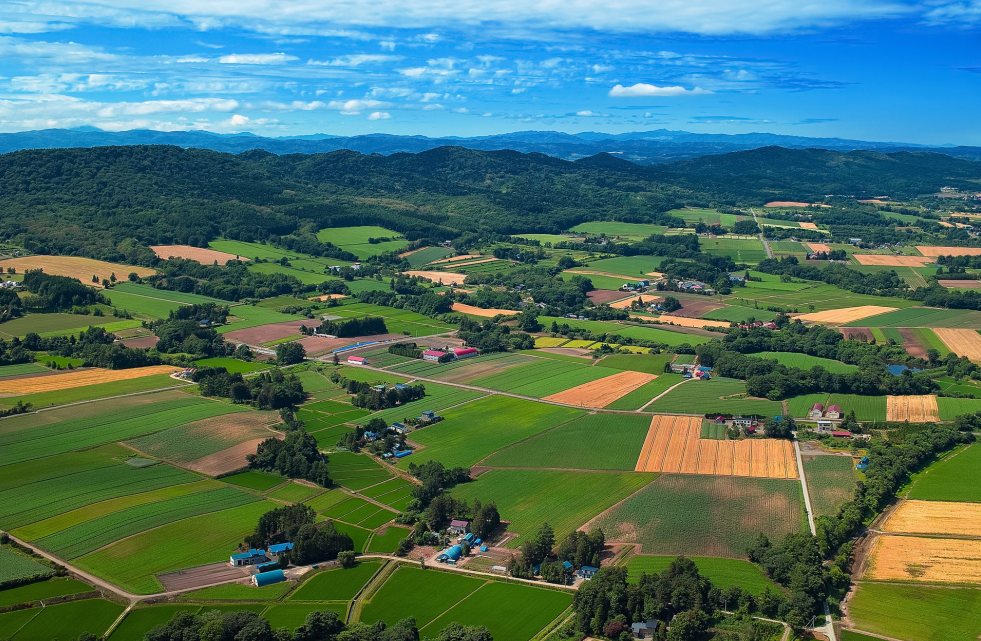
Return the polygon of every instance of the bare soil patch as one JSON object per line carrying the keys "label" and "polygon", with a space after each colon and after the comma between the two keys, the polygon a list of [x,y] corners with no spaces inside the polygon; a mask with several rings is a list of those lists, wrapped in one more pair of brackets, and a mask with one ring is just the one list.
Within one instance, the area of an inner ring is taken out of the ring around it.
{"label": "bare soil patch", "polygon": [[422,270],[410,270],[402,273],[408,276],[417,276],[429,279],[437,283],[441,282],[445,285],[451,285],[452,283],[463,284],[466,275],[462,273]]}
{"label": "bare soil patch", "polygon": [[160,246],[149,246],[159,258],[166,259],[173,257],[182,258],[188,260],[193,260],[202,264],[214,264],[215,260],[220,265],[225,265],[230,260],[241,260],[246,261],[250,260],[248,257],[235,255],[210,249],[193,247],[185,245],[158,245]]}
{"label": "bare soil patch", "polygon": [[678,317],[698,318],[712,311],[723,308],[725,306],[710,300],[699,300],[691,301],[687,300],[682,303],[682,308],[673,312],[672,315]]}
{"label": "bare soil patch", "polygon": [[159,340],[159,339],[156,335],[141,337],[119,341],[123,346],[131,348],[150,348],[155,346]]}
{"label": "bare soil patch", "polygon": [[439,264],[456,262],[469,260],[483,257],[479,254],[467,254],[463,255],[437,260],[429,264]]}
{"label": "bare soil patch", "polygon": [[[156,269],[120,264],[80,257],[39,255],[35,256],[6,259],[0,261],[0,266],[5,272],[7,268],[13,267],[17,274],[24,274],[27,270],[42,269],[46,274],[66,276],[79,279],[85,284],[100,288],[102,279],[110,279],[111,275],[115,273],[117,280],[125,280],[129,273],[134,272],[143,277],[155,274]],[[91,278],[94,274],[98,278],[98,282],[93,282]]]}
{"label": "bare soil patch", "polygon": [[840,323],[842,324],[851,322],[865,318],[882,314],[889,312],[896,311],[896,308],[880,306],[870,306],[865,306],[851,307],[833,310],[803,314],[798,317],[803,321],[814,322]]}
{"label": "bare soil patch", "polygon": [[629,295],[628,293],[617,290],[612,290],[596,289],[587,293],[587,298],[595,304],[599,305],[619,300]]}
{"label": "bare soil patch", "polygon": [[288,321],[231,331],[225,335],[227,339],[253,344],[258,344],[298,335],[300,326],[320,326],[316,320],[304,319],[302,320]]}
{"label": "bare soil patch", "polygon": [[626,371],[544,397],[543,400],[588,407],[602,408],[658,377],[657,376],[642,372]]}
{"label": "bare soil patch", "polygon": [[975,280],[960,280],[942,279],[938,281],[941,286],[949,288],[966,289],[976,289],[981,288],[981,281]]}
{"label": "bare soil patch", "polygon": [[610,307],[617,309],[626,309],[631,307],[633,302],[639,299],[642,305],[647,306],[656,302],[664,301],[664,297],[658,296],[651,296],[637,295],[611,304]]}
{"label": "bare soil patch", "polygon": [[806,243],[807,247],[813,252],[818,253],[824,252],[825,253],[831,253],[831,248],[827,244],[819,243]]}
{"label": "bare soil patch", "polygon": [[483,317],[492,318],[500,314],[509,315],[514,315],[520,312],[515,310],[499,309],[490,308],[486,309],[472,306],[460,303],[453,303],[451,309],[455,312],[463,313]]}
{"label": "bare soil patch", "polygon": [[250,575],[248,569],[230,566],[227,561],[156,575],[166,591],[184,590],[232,580],[238,578],[244,579]]}
{"label": "bare soil patch", "polygon": [[[251,454],[256,454],[257,446],[266,439],[262,438],[244,442],[229,448],[184,464],[186,468],[211,476],[229,473],[247,465],[246,455]],[[286,437],[281,434],[270,433],[269,436],[275,436],[281,440]]]}
{"label": "bare soil patch", "polygon": [[805,229],[818,229],[817,224],[812,222],[800,222],[799,224],[800,228]]}
{"label": "bare soil patch", "polygon": [[863,336],[869,341],[873,340],[875,338],[870,328],[856,327],[838,327],[839,331],[848,339],[858,339],[858,337]]}
{"label": "bare soil patch", "polygon": [[911,356],[925,359],[927,355],[927,348],[920,344],[911,328],[897,328],[904,341],[903,346]]}

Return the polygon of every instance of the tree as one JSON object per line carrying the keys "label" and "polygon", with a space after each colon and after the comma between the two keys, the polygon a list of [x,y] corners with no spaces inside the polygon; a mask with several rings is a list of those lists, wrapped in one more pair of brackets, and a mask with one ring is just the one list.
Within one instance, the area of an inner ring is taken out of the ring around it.
{"label": "tree", "polygon": [[666,296],[662,306],[665,311],[670,313],[682,308],[681,304],[677,298],[672,296]]}
{"label": "tree", "polygon": [[338,554],[337,559],[342,568],[348,568],[353,567],[356,563],[356,558],[354,550],[346,550],[348,551],[343,551]]}
{"label": "tree", "polygon": [[277,345],[276,350],[277,364],[284,366],[291,365],[302,362],[306,356],[305,348],[297,342],[288,342]]}
{"label": "tree", "polygon": [[708,618],[705,613],[699,610],[689,610],[677,614],[671,622],[667,637],[668,641],[697,641],[707,629],[708,625]]}
{"label": "tree", "polygon": [[465,626],[457,622],[453,622],[443,629],[438,636],[433,639],[428,641],[493,641],[493,638],[486,627]]}

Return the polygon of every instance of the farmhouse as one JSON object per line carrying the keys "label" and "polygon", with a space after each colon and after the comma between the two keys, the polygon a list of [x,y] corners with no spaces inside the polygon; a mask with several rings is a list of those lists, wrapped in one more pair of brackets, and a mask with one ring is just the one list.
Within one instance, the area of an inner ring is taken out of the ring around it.
{"label": "farmhouse", "polygon": [[590,566],[584,566],[579,569],[577,576],[586,580],[590,580],[594,576],[597,571],[598,573],[598,568]]}
{"label": "farmhouse", "polygon": [[815,403],[810,410],[808,414],[808,418],[821,418],[823,414],[824,406],[820,403]]}
{"label": "farmhouse", "polygon": [[695,364],[689,364],[671,363],[670,367],[673,373],[691,374],[695,368]]}
{"label": "farmhouse", "polygon": [[401,423],[396,422],[396,423],[391,424],[390,428],[398,434],[402,434],[402,435],[406,434],[410,431],[408,427]]}
{"label": "farmhouse", "polygon": [[442,417],[436,415],[433,410],[427,410],[423,411],[421,416],[416,419],[426,423],[434,423],[442,420]]}
{"label": "farmhouse", "polygon": [[463,535],[469,533],[469,522],[464,520],[452,520],[447,530],[450,534]]}
{"label": "farmhouse", "polygon": [[826,417],[830,419],[838,419],[842,418],[843,411],[840,406],[834,405],[829,405],[826,413]]}
{"label": "farmhouse", "polygon": [[366,358],[358,356],[349,356],[347,360],[348,364],[361,365],[367,365],[368,361]]}
{"label": "farmhouse", "polygon": [[423,359],[427,361],[438,362],[440,358],[444,356],[445,352],[430,349],[423,352]]}
{"label": "farmhouse", "polygon": [[646,620],[648,621],[636,622],[631,625],[631,631],[635,639],[654,638],[661,621],[657,620]]}
{"label": "farmhouse", "polygon": [[229,564],[235,567],[240,567],[260,564],[268,561],[268,558],[263,550],[259,549],[251,549],[247,552],[230,555]]}
{"label": "farmhouse", "polygon": [[282,569],[272,570],[273,571],[264,572],[253,575],[252,580],[252,584],[257,587],[262,587],[287,580]]}

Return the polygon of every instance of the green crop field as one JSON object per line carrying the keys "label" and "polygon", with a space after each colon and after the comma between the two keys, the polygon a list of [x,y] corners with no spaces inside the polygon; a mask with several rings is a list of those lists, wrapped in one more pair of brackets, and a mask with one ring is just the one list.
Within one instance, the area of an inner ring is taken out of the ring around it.
{"label": "green crop field", "polygon": [[776,361],[781,364],[788,367],[793,367],[805,370],[809,370],[815,366],[819,366],[832,373],[846,374],[856,372],[859,370],[858,366],[846,364],[839,361],[812,356],[804,354],[784,352],[762,352],[748,355]]}
{"label": "green crop field", "polygon": [[[622,256],[602,260],[590,261],[587,267],[577,268],[609,273],[632,278],[636,280],[650,280],[649,273],[657,270],[664,258],[656,256]],[[595,278],[595,274],[586,274],[586,278]]]}
{"label": "green crop field", "polygon": [[346,601],[352,599],[380,568],[382,563],[374,561],[362,561],[352,568],[344,569],[333,569],[318,573],[306,581],[290,596],[288,600],[307,601]]}
{"label": "green crop field", "polygon": [[415,252],[405,258],[413,268],[419,267],[427,264],[433,261],[445,258],[456,252],[452,249],[441,247],[429,247]]}
{"label": "green crop field", "polygon": [[137,608],[129,612],[123,620],[113,631],[109,638],[113,641],[143,641],[144,637],[150,630],[159,625],[166,625],[177,612],[184,612],[197,613],[201,606],[196,604],[180,605],[167,604],[149,607]]}
{"label": "green crop field", "polygon": [[[672,331],[655,327],[599,321],[594,321],[547,317],[543,316],[538,319],[547,329],[554,320],[560,325],[567,324],[571,327],[584,329],[595,334],[607,334],[611,336],[618,336],[640,340],[649,340],[665,344],[672,347],[684,344],[695,346],[708,342],[709,338],[705,336]],[[608,337],[608,341],[620,343],[622,342]]]}
{"label": "green crop field", "polygon": [[191,293],[186,293],[163,289],[157,289],[149,285],[126,282],[119,282],[108,293],[122,292],[134,295],[161,299],[167,301],[175,302],[188,305],[195,304],[215,303],[222,305],[227,305],[228,301]]}
{"label": "green crop field", "polygon": [[423,382],[426,389],[426,396],[419,400],[408,404],[380,411],[357,419],[351,422],[365,426],[371,419],[380,418],[389,424],[418,416],[425,410],[432,410],[438,413],[447,408],[461,405],[488,395],[484,392],[457,388],[428,382]]}
{"label": "green crop field", "polygon": [[310,613],[320,611],[332,611],[337,613],[343,621],[346,614],[348,603],[332,603],[316,604],[286,603],[272,606],[262,614],[268,620],[273,629],[284,627],[293,630],[303,624]]}
{"label": "green crop field", "polygon": [[436,363],[416,359],[396,365],[390,369],[396,372],[441,380],[456,380],[462,378],[465,382],[467,372],[474,369],[480,369],[492,362],[495,370],[533,361],[527,352],[523,354],[517,354],[505,352],[500,352],[470,358],[448,363]]}
{"label": "green crop field", "polygon": [[[738,586],[756,595],[761,594],[768,586],[772,592],[779,592],[780,588],[764,574],[760,568],[752,563],[744,560],[707,557],[689,557],[697,566],[700,574],[709,578],[714,586],[724,590],[731,586]],[[634,555],[627,560],[628,580],[637,581],[641,573],[660,574],[678,557],[668,556]]]}
{"label": "green crop field", "polygon": [[777,316],[776,312],[739,306],[729,306],[711,311],[701,315],[702,319],[730,322],[744,322],[751,319],[759,321],[766,321],[773,320]]}
{"label": "green crop field", "polygon": [[368,315],[385,317],[386,326],[390,333],[399,333],[408,332],[411,336],[421,337],[452,331],[456,327],[420,314],[407,310],[362,303],[353,303],[330,309],[330,314],[344,318],[354,318]]}
{"label": "green crop field", "polygon": [[314,371],[306,371],[304,372],[298,372],[297,375],[303,386],[305,392],[314,393],[338,388],[325,377]]}
{"label": "green crop field", "polygon": [[[0,583],[32,576],[37,575],[55,573],[52,569],[35,561],[28,557],[4,547],[0,547]],[[4,593],[0,591],[0,599]]]}
{"label": "green crop field", "polygon": [[369,238],[389,238],[396,239],[401,237],[400,233],[378,226],[357,226],[353,227],[328,228],[320,230],[317,235],[318,239],[322,242],[330,242],[335,245],[353,253],[361,258],[404,247],[409,242],[404,240],[386,242],[375,244],[369,244]]}
{"label": "green crop field", "polygon": [[935,349],[940,353],[941,357],[947,356],[951,351],[941,339],[931,330],[927,328],[915,328],[911,330],[920,345],[927,349]]}
{"label": "green crop field", "polygon": [[301,319],[302,317],[294,315],[289,315],[265,308],[251,305],[236,305],[230,308],[230,323],[220,327],[216,331],[221,334],[240,329],[244,329],[269,324]]}
{"label": "green crop field", "polygon": [[221,481],[226,483],[260,491],[266,491],[289,480],[283,477],[261,472],[249,471],[222,478]]}
{"label": "green crop field", "polygon": [[[426,635],[435,633],[453,622],[476,626],[485,626],[495,639],[531,639],[572,604],[573,594],[567,591],[548,590],[523,584],[512,584],[497,582],[489,582],[427,625],[423,631]],[[501,604],[507,604],[507,616],[501,616]]]}
{"label": "green crop field", "polygon": [[746,393],[745,383],[738,380],[718,377],[705,381],[692,380],[676,388],[647,407],[648,411],[699,414],[729,413],[734,414],[756,414],[764,416],[782,415],[782,406],[780,402],[761,399],[723,399],[719,397]]}
{"label": "green crop field", "polygon": [[[472,466],[485,457],[503,447],[583,415],[583,411],[502,396],[489,396],[443,412],[444,421],[412,432],[412,440],[425,446],[424,450],[417,451],[412,457],[418,463],[434,460],[440,461],[447,467]],[[408,468],[408,460],[401,460],[398,467]]]}
{"label": "green crop field", "polygon": [[37,540],[39,546],[64,558],[73,559],[103,547],[121,539],[155,528],[204,514],[230,509],[261,500],[254,495],[229,486],[179,497],[131,507],[76,525]]}
{"label": "green crop field", "polygon": [[84,386],[63,390],[52,391],[0,399],[0,409],[6,409],[15,405],[18,401],[32,404],[36,410],[55,405],[63,405],[106,398],[116,396],[169,388],[183,385],[166,374],[159,374],[132,379]]}
{"label": "green crop field", "polygon": [[515,237],[531,240],[538,240],[544,248],[546,243],[575,242],[575,237],[552,234],[524,234]]}
{"label": "green crop field", "polygon": [[11,641],[30,641],[44,639],[72,639],[84,632],[89,632],[98,637],[102,636],[109,627],[124,610],[124,606],[103,599],[88,599],[49,606],[43,609],[13,637]]}
{"label": "green crop field", "polygon": [[674,355],[670,354],[659,354],[647,355],[640,354],[636,355],[610,355],[603,358],[599,361],[598,366],[619,370],[644,372],[660,376],[664,373],[664,367],[666,363],[671,362]]}
{"label": "green crop field", "polygon": [[158,318],[167,318],[172,311],[176,311],[181,305],[181,303],[113,290],[108,290],[103,293],[118,310],[125,310],[137,315]]}
{"label": "green crop field", "polygon": [[375,486],[360,493],[366,497],[377,499],[383,495],[394,492],[399,492],[408,488],[415,487],[414,485],[400,478]]}
{"label": "green crop field", "polygon": [[313,487],[293,482],[267,494],[268,498],[274,499],[290,503],[299,503],[323,491],[321,488]]}
{"label": "green crop field", "polygon": [[[648,484],[657,475],[642,473],[601,473],[543,470],[492,470],[479,476],[475,482],[459,485],[451,491],[453,496],[473,504],[474,500],[495,500],[503,520],[512,522],[508,530],[525,536],[534,534],[543,522],[548,522],[554,529],[557,541],[561,541],[570,533],[594,516]],[[522,536],[508,542],[508,547],[515,547],[523,541]]]}
{"label": "green crop field", "polygon": [[26,609],[0,613],[0,638],[7,639],[11,638],[19,630],[35,617],[41,610],[39,607],[32,609]]}
{"label": "green crop field", "polygon": [[333,489],[303,502],[319,513],[337,504],[346,500],[349,495],[338,489]]}
{"label": "green crop field", "polygon": [[[190,462],[251,440],[271,437],[273,434],[260,423],[278,423],[278,416],[273,412],[260,412],[257,414],[239,415],[240,423],[234,418],[223,419],[220,424],[196,424],[194,418],[189,418],[182,424],[138,438],[125,440],[125,445],[145,454],[181,464]],[[242,406],[231,406],[233,411],[242,411]]]}
{"label": "green crop field", "polygon": [[473,385],[529,396],[543,397],[612,375],[619,374],[619,370],[584,364],[546,359],[536,359],[473,381]]}
{"label": "green crop field", "polygon": [[380,620],[388,622],[396,622],[408,617],[414,617],[420,629],[431,622],[441,614],[476,590],[485,583],[485,579],[441,571],[435,569],[425,570],[405,565],[395,571],[362,610],[360,621],[370,624]]}
{"label": "green crop field", "polygon": [[740,263],[758,263],[767,257],[762,241],[755,239],[720,238],[712,239],[700,238],[699,242],[702,252],[714,256],[727,256]]}
{"label": "green crop field", "polygon": [[237,583],[214,586],[180,594],[177,599],[187,601],[208,601],[212,600],[241,601],[274,600],[281,598],[294,586],[288,582],[285,582],[258,587],[248,584]]}
{"label": "green crop field", "polygon": [[840,638],[844,641],[876,641],[877,637],[867,635],[852,631],[853,630],[842,629],[840,632]]}
{"label": "green crop field", "polygon": [[14,376],[19,375],[44,373],[50,371],[47,367],[34,363],[24,363],[22,364],[0,366],[0,377]]}
{"label": "green crop field", "polygon": [[640,543],[644,554],[708,556],[744,559],[746,547],[763,531],[773,540],[780,540],[785,534],[797,532],[806,526],[801,487],[798,481],[717,476],[663,475],[639,492],[592,522],[591,529],[601,528],[609,540]]}
{"label": "green crop field", "polygon": [[225,560],[230,552],[236,548],[246,534],[252,532],[259,516],[281,504],[262,501],[173,523],[130,537],[75,560],[77,566],[138,594],[146,594],[161,591],[162,587],[153,575],[160,573]]}
{"label": "green crop field", "polygon": [[942,397],[937,399],[939,414],[941,420],[948,421],[953,420],[956,416],[964,414],[973,414],[981,411],[981,400],[977,399],[949,398]]}
{"label": "green crop field", "polygon": [[[756,302],[762,307],[777,305],[805,313],[811,311],[809,305],[814,305],[814,311],[823,311],[863,305],[884,305],[883,297],[853,293],[831,285],[809,281],[789,283],[781,283],[776,275],[764,278],[763,282],[749,282],[743,287],[734,288],[731,295],[720,297],[719,302],[727,303],[737,301],[744,305]],[[900,308],[915,307],[918,301],[899,298],[888,298],[889,306]],[[755,276],[762,276],[757,272],[750,272]]]}
{"label": "green crop field", "polygon": [[351,524],[335,521],[334,524],[337,531],[348,534],[351,537],[354,544],[354,550],[359,553],[363,552],[371,531]]}
{"label": "green crop field", "polygon": [[815,517],[836,514],[841,506],[854,498],[854,492],[858,478],[853,459],[849,456],[818,455],[801,457]]}
{"label": "green crop field", "polygon": [[[86,583],[70,578],[55,578],[49,580],[18,587],[0,590],[0,607],[4,607],[43,600],[54,597],[91,592],[95,589]],[[0,549],[0,556],[6,550]]]}
{"label": "green crop field", "polygon": [[[202,359],[195,362],[195,367],[224,367],[230,374],[239,373],[245,374],[270,369],[274,366],[267,363],[248,362],[226,357]],[[308,391],[304,386],[305,391]]]}
{"label": "green crop field", "polygon": [[[38,313],[30,314],[3,323],[0,330],[0,337],[8,340],[17,337],[22,337],[31,332],[43,335],[52,334],[64,334],[81,331],[91,326],[103,326],[121,320],[110,317],[101,318],[81,315],[62,313]],[[140,327],[140,321],[128,321],[130,327]]]}
{"label": "green crop field", "polygon": [[833,394],[828,398],[827,405],[837,405],[841,407],[845,415],[854,410],[858,421],[884,421],[886,417],[886,396],[865,396],[850,394]]}
{"label": "green crop field", "polygon": [[844,325],[855,327],[917,327],[966,328],[975,329],[981,326],[981,312],[961,309],[942,309],[923,307],[915,307],[886,313],[852,322]]}
{"label": "green crop field", "polygon": [[676,384],[686,380],[679,374],[659,374],[658,378],[648,383],[620,398],[606,406],[606,409],[625,410],[636,410],[648,403],[654,398]]}
{"label": "green crop field", "polygon": [[28,414],[7,419],[0,428],[0,466],[109,442],[122,440],[202,419],[245,410],[241,407],[185,395],[179,398],[116,408],[111,414],[90,416],[73,421],[63,412],[64,420],[47,424],[38,424],[37,415]]}
{"label": "green crop field", "polygon": [[797,396],[787,399],[788,411],[788,415],[795,418],[806,418],[809,411],[815,403],[819,403],[826,408],[829,403],[828,400],[830,395],[825,392],[817,393]]}
{"label": "green crop field", "polygon": [[653,234],[662,234],[666,228],[664,226],[645,224],[629,223],[614,221],[582,222],[569,230],[576,233],[614,236],[618,235],[627,236],[647,237]]}
{"label": "green crop field", "polygon": [[632,471],[636,464],[651,422],[647,415],[600,414],[590,414],[499,451],[482,461],[481,466],[500,467],[551,468]]}
{"label": "green crop field", "polygon": [[849,615],[856,628],[875,634],[912,641],[976,641],[981,631],[981,590],[968,588],[954,589],[943,587],[911,586],[862,582],[849,603]]}
{"label": "green crop field", "polygon": [[377,553],[390,554],[395,552],[400,542],[411,534],[411,530],[404,528],[389,525],[384,534],[374,534],[368,544],[367,552],[372,553]]}
{"label": "green crop field", "polygon": [[[791,241],[777,241],[769,243],[773,252],[778,254],[783,253],[804,254],[806,251],[802,243]],[[794,223],[795,226],[800,223]],[[792,223],[784,223],[788,225]]]}
{"label": "green crop field", "polygon": [[914,483],[908,495],[912,499],[950,501],[960,501],[981,502],[981,488],[976,481],[978,472],[981,468],[981,446],[975,444],[954,452],[915,476]]}

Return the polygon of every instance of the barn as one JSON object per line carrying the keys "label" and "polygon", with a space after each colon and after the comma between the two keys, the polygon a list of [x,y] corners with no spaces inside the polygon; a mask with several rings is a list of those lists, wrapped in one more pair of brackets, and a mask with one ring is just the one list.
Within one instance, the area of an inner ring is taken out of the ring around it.
{"label": "barn", "polygon": [[358,356],[349,356],[347,360],[348,364],[361,365],[367,365],[368,361],[366,358]]}
{"label": "barn", "polygon": [[261,587],[272,584],[282,582],[286,580],[283,570],[273,570],[271,571],[259,573],[252,576],[252,584],[257,587]]}
{"label": "barn", "polygon": [[268,558],[263,550],[259,549],[251,549],[247,552],[230,555],[229,564],[235,567],[240,567],[260,564],[268,561]]}
{"label": "barn", "polygon": [[438,362],[440,358],[444,356],[445,352],[430,349],[423,352],[423,359],[427,361]]}
{"label": "barn", "polygon": [[460,359],[465,358],[476,356],[478,355],[478,350],[474,348],[456,348],[452,350],[456,359]]}
{"label": "barn", "polygon": [[843,412],[840,406],[834,405],[829,405],[826,413],[826,417],[830,419],[839,419],[843,417]]}

